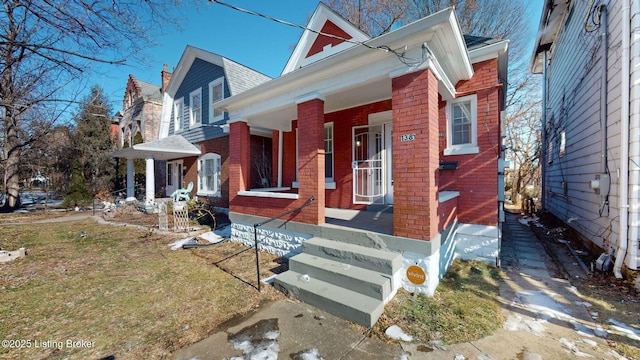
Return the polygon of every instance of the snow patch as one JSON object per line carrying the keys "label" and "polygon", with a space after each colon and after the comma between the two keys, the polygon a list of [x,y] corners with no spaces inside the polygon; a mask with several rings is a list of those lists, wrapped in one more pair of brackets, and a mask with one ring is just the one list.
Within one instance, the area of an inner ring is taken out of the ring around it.
{"label": "snow patch", "polygon": [[396,325],[391,326],[385,330],[385,335],[389,338],[393,339],[394,340],[399,340],[407,342],[413,341],[413,337],[405,333],[404,332],[400,327]]}
{"label": "snow patch", "polygon": [[564,338],[562,338],[559,340],[561,344],[573,354],[576,356],[581,357],[590,357],[588,358],[594,357],[591,355],[580,351],[576,345],[570,341]]}
{"label": "snow patch", "polygon": [[294,360],[324,360],[324,359],[320,354],[318,349],[314,348],[313,349],[307,350],[304,351],[294,356]]}
{"label": "snow patch", "polygon": [[634,340],[640,340],[640,331],[637,329],[631,327],[614,319],[609,319],[609,323],[611,323],[613,329],[622,335]]}
{"label": "snow patch", "polygon": [[503,326],[504,329],[510,331],[525,331],[533,334],[538,336],[542,336],[545,330],[545,326],[543,324],[547,321],[538,319],[536,320],[528,320],[523,318],[519,315],[514,314],[510,314]]}

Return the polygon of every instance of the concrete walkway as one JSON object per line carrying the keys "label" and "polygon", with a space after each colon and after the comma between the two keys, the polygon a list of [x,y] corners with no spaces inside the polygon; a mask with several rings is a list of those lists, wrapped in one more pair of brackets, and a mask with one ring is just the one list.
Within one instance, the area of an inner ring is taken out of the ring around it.
{"label": "concrete walkway", "polygon": [[408,343],[386,343],[378,339],[367,337],[347,322],[304,303],[282,300],[267,305],[251,317],[177,353],[175,359],[292,359],[409,359],[413,360],[430,359],[527,359],[573,359],[580,357],[603,359],[620,359],[609,348],[592,316],[586,303],[579,296],[568,281],[554,277],[553,274],[570,273],[572,277],[586,275],[581,268],[574,265],[576,259],[561,258],[562,263],[570,265],[570,269],[558,267],[551,259],[528,226],[521,224],[517,215],[508,213],[503,233],[501,264],[508,276],[500,292],[505,325],[493,335],[474,342],[445,346],[432,351],[422,344]]}

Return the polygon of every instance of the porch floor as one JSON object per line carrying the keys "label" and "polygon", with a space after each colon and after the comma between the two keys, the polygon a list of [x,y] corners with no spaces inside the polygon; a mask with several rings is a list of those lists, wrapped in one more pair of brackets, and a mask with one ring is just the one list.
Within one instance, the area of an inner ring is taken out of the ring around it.
{"label": "porch floor", "polygon": [[351,228],[374,232],[389,235],[393,235],[393,206],[375,205],[377,206],[369,206],[365,211],[347,209],[325,208],[325,222],[322,226],[335,226]]}

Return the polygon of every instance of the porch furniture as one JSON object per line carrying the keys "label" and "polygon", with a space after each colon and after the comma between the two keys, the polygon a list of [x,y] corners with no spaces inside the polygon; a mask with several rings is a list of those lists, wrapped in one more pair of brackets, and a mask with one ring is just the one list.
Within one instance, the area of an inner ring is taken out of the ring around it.
{"label": "porch furniture", "polygon": [[174,201],[189,201],[190,199],[190,192],[192,191],[193,187],[193,182],[190,182],[187,187],[186,189],[176,189],[172,195]]}

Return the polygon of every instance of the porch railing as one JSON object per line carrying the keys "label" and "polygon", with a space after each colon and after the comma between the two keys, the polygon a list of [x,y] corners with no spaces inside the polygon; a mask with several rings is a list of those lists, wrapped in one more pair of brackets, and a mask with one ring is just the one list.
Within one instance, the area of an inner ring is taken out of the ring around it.
{"label": "porch railing", "polygon": [[289,214],[299,211],[304,208],[313,204],[315,197],[312,196],[307,202],[302,205],[290,210],[263,221],[259,223],[254,223],[254,236],[255,250],[256,262],[258,291],[261,291],[260,273],[259,256],[258,243],[258,239],[257,232],[258,228],[271,222],[281,218]]}

